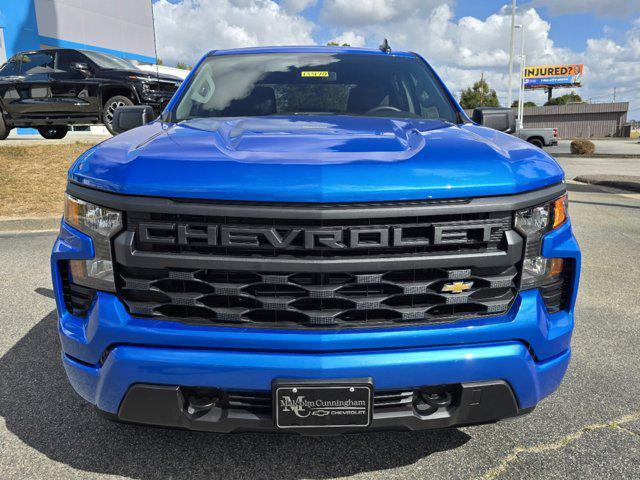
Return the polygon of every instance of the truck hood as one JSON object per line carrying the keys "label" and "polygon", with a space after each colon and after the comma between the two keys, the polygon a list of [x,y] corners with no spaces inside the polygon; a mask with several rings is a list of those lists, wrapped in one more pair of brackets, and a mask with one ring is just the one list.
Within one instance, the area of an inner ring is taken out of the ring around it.
{"label": "truck hood", "polygon": [[177,76],[156,72],[138,69],[134,70],[118,69],[101,69],[101,76],[112,78],[121,78],[133,75],[144,78],[148,78],[149,81],[159,81],[182,82],[183,80]]}
{"label": "truck hood", "polygon": [[510,194],[536,189],[563,181],[563,172],[556,162],[543,151],[515,137],[475,125],[455,125],[435,120],[404,120],[384,118],[336,116],[298,116],[212,119],[200,119],[174,124],[156,122],[119,135],[92,148],[79,157],[70,170],[69,180],[83,185],[116,193],[193,199],[242,200],[285,202],[350,202],[454,198]]}

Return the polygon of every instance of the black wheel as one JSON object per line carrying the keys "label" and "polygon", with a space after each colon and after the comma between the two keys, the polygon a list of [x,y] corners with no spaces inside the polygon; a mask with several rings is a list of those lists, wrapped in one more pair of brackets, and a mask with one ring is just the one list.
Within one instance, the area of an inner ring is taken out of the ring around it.
{"label": "black wheel", "polygon": [[542,139],[538,138],[532,138],[527,141],[538,148],[543,148],[544,146]]}
{"label": "black wheel", "polygon": [[117,95],[110,98],[105,102],[103,110],[103,122],[109,132],[113,135],[118,134],[112,128],[112,123],[114,115],[115,109],[119,107],[129,106],[134,105],[132,100],[124,96]]}
{"label": "black wheel", "polygon": [[9,134],[11,129],[7,126],[2,114],[0,112],[0,140],[2,140],[6,139]]}
{"label": "black wheel", "polygon": [[61,139],[65,137],[69,130],[67,126],[61,125],[63,126],[57,125],[59,126],[46,126],[36,127],[41,136],[46,139]]}

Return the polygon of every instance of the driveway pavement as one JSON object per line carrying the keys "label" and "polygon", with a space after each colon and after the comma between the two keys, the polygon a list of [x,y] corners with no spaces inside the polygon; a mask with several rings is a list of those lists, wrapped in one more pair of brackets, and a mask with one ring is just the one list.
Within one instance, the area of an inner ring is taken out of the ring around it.
{"label": "driveway pavement", "polygon": [[332,438],[301,438],[292,436],[242,434],[225,436],[113,424],[99,416],[70,390],[61,365],[47,261],[54,234],[5,235],[0,240],[0,386],[0,479],[102,479],[129,478],[149,480],[235,478],[270,479],[381,478],[496,479],[640,478],[640,347],[640,305],[638,294],[640,271],[640,196],[609,193],[588,185],[570,184],[573,225],[585,255],[571,365],[561,388],[526,417],[491,425],[415,433],[374,433]]}
{"label": "driveway pavement", "polygon": [[[640,143],[638,139],[625,139],[617,138],[615,139],[594,139],[592,140],[596,148],[595,153],[599,154],[618,155],[640,155]],[[545,147],[545,151],[546,151],[553,155],[559,153],[566,154],[570,153],[570,146],[571,140],[559,140],[558,146],[552,147]]]}
{"label": "driveway pavement", "polygon": [[556,159],[565,171],[567,180],[573,180],[576,176],[583,175],[617,175],[640,176],[640,158],[599,158],[577,157],[561,157]]}

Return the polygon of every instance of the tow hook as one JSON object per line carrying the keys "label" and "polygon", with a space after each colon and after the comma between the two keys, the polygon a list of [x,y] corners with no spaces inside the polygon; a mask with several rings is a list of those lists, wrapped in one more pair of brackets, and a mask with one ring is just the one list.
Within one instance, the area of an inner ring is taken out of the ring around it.
{"label": "tow hook", "polygon": [[204,395],[192,395],[187,398],[187,413],[191,415],[195,415],[206,412],[210,410],[218,404],[220,398],[216,396]]}
{"label": "tow hook", "polygon": [[451,394],[448,392],[438,392],[440,393],[432,392],[421,392],[420,396],[423,401],[430,406],[434,408],[442,408],[447,407],[451,404],[452,398]]}
{"label": "tow hook", "polygon": [[430,388],[421,391],[417,393],[414,403],[414,407],[417,412],[422,415],[431,415],[440,409],[449,407],[452,403],[452,396],[451,392],[445,391],[440,388],[436,389]]}

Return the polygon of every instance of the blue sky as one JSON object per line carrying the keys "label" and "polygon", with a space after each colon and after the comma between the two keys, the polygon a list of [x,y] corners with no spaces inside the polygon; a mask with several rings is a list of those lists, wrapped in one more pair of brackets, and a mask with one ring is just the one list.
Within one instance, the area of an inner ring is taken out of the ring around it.
{"label": "blue sky", "polygon": [[[510,0],[153,0],[159,53],[167,65],[181,60],[191,64],[207,50],[254,45],[321,44],[334,40],[360,46],[376,47],[385,36],[394,48],[417,51],[427,58],[439,72],[451,90],[457,93],[484,75],[504,103],[507,96],[507,74]],[[518,22],[526,25],[526,55],[528,64],[582,63],[586,65],[584,85],[578,92],[586,99],[610,101],[616,86],[617,100],[631,101],[631,117],[640,119],[640,0],[529,0],[518,2]],[[544,93],[527,92],[527,100],[544,102]]]}
{"label": "blue sky", "polygon": [[[593,13],[569,13],[558,15],[551,15],[547,6],[536,7],[541,17],[551,22],[552,28],[550,32],[550,37],[558,46],[578,50],[583,49],[587,39],[598,35],[608,29],[613,32],[615,37],[619,40],[632,23],[632,18],[624,16],[600,16]],[[503,0],[462,0],[457,2],[456,15],[457,19],[463,16],[486,17],[499,10],[503,6],[510,2]],[[520,8],[526,8],[531,6],[531,2],[520,2]]]}

